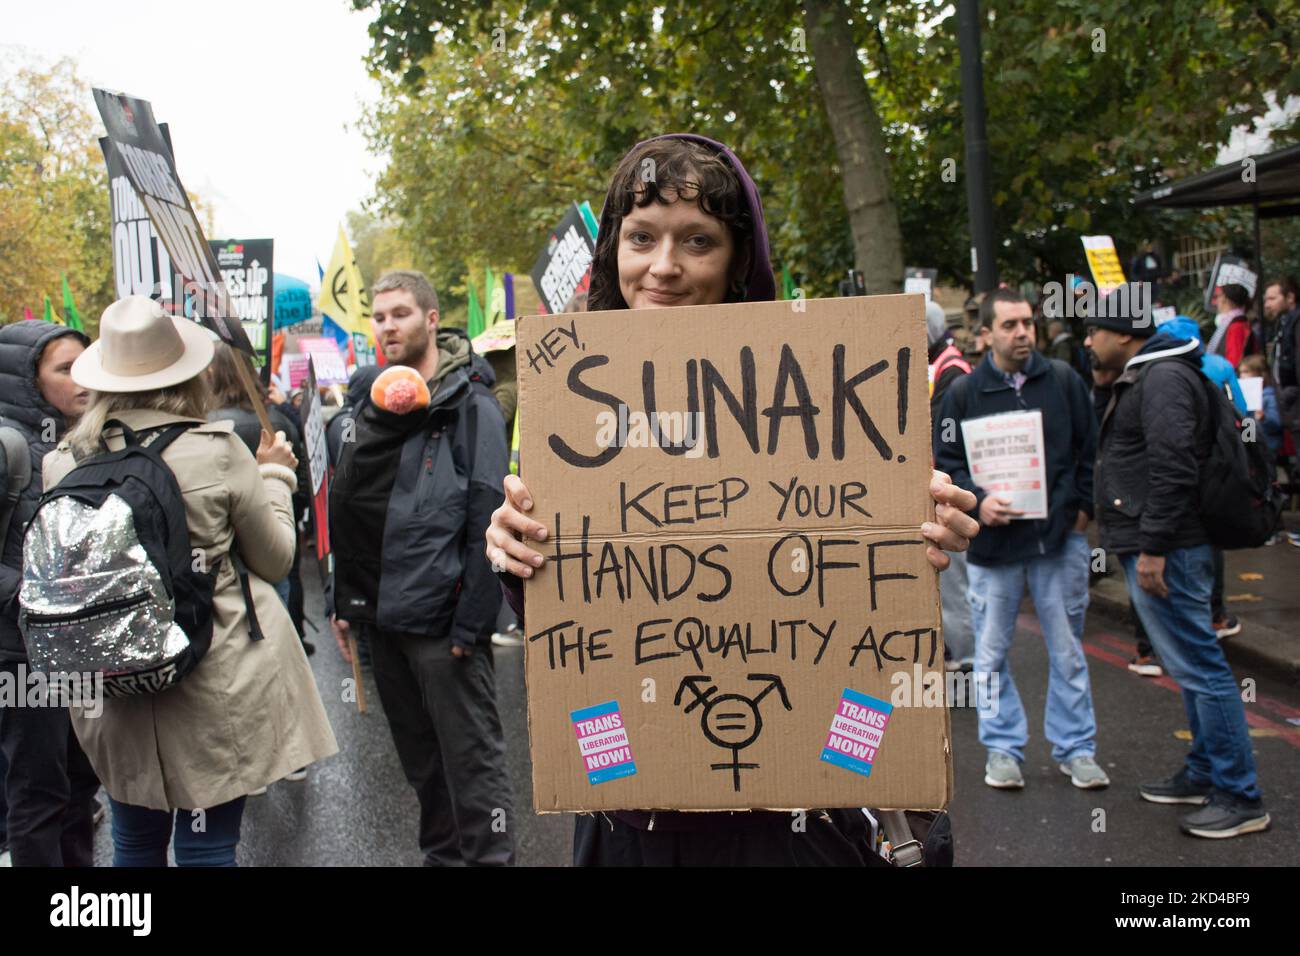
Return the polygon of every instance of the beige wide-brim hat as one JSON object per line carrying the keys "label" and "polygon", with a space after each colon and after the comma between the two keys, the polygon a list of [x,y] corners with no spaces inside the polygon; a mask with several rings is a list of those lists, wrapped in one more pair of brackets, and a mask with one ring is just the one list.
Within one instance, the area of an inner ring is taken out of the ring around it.
{"label": "beige wide-brim hat", "polygon": [[166,314],[157,302],[145,296],[130,296],[113,303],[102,314],[99,329],[99,338],[74,361],[69,373],[75,383],[90,390],[113,393],[150,391],[176,385],[193,378],[207,368],[214,356],[214,342],[208,331],[196,322]]}

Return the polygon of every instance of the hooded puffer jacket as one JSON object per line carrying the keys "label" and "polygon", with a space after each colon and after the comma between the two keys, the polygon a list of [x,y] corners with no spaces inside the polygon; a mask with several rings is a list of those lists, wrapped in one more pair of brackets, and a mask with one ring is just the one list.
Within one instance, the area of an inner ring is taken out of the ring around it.
{"label": "hooded puffer jacket", "polygon": [[1109,553],[1120,555],[1141,552],[1159,556],[1172,550],[1205,544],[1208,540],[1199,513],[1200,463],[1210,448],[1209,406],[1201,370],[1202,347],[1196,340],[1184,340],[1162,331],[1152,337],[1130,361],[1116,383],[1101,428],[1094,483],[1101,546]]}
{"label": "hooded puffer jacket", "polygon": [[[0,661],[26,662],[25,647],[17,625],[18,609],[17,600],[22,578],[23,532],[35,512],[43,490],[41,471],[44,456],[55,447],[68,425],[63,415],[43,398],[37,383],[37,372],[42,353],[55,339],[72,335],[88,346],[89,340],[81,333],[61,325],[40,321],[22,321],[0,327],[0,426],[12,427],[27,438],[30,450],[32,477],[17,502],[9,523],[3,554],[0,558]],[[7,486],[7,475],[0,475],[0,488]]]}

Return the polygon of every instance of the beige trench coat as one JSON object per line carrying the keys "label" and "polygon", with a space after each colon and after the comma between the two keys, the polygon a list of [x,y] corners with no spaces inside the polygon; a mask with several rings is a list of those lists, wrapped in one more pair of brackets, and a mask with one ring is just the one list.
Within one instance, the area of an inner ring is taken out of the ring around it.
{"label": "beige trench coat", "polygon": [[[201,424],[180,436],[164,451],[163,458],[176,475],[186,508],[191,549],[203,549],[209,568],[220,567],[215,585],[212,645],[196,669],[175,686],[158,694],[105,700],[101,715],[90,719],[74,708],[72,718],[76,734],[109,795],[120,802],[159,810],[209,808],[228,802],[334,753],[338,749],[307,660],[289,616],[270,582],[282,579],[291,568],[295,532],[291,502],[293,475],[286,468],[258,465],[227,421]],[[228,555],[236,544],[249,570],[256,612],[265,639],[250,641],[244,597]],[[45,488],[53,487],[75,464],[66,440],[44,460]],[[188,420],[156,411],[132,410],[115,415],[134,430]],[[123,447],[110,429],[109,449]]]}

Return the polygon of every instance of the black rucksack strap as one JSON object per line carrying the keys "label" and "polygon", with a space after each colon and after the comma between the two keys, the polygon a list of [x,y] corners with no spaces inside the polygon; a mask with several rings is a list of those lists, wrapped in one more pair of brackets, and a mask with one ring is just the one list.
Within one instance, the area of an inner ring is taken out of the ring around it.
{"label": "black rucksack strap", "polygon": [[[118,419],[111,419],[105,422],[105,428],[113,427],[121,430],[127,446],[139,446],[166,467],[161,458],[162,453],[182,434],[200,424],[196,422],[182,422],[165,426],[157,426],[137,432]],[[251,588],[250,571],[236,552],[232,550],[230,554],[233,566],[239,578],[241,590],[246,606],[251,640],[258,641],[265,639],[256,614],[254,597]],[[142,434],[147,436],[142,440]]]}
{"label": "black rucksack strap", "polygon": [[[105,422],[105,429],[116,428],[121,431],[124,442],[129,446],[137,446],[148,449],[153,453],[161,457],[162,452],[183,433],[197,426],[199,422],[183,422],[170,425],[154,426],[137,432],[118,419],[110,419]],[[141,434],[149,436],[142,441]]]}

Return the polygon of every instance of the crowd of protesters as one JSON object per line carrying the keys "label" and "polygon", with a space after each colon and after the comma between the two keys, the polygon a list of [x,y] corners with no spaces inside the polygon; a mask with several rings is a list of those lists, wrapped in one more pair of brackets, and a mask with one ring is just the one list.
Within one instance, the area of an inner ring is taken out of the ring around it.
{"label": "crowd of protesters", "polygon": [[[1138,789],[1147,801],[1194,806],[1180,826],[1192,836],[1227,838],[1268,828],[1243,710],[1221,642],[1242,625],[1222,610],[1222,558],[1198,509],[1198,456],[1212,439],[1213,382],[1256,419],[1274,467],[1284,470],[1300,429],[1299,324],[1294,281],[1268,283],[1262,306],[1275,337],[1267,360],[1244,288],[1224,286],[1207,336],[1186,316],[1157,327],[1148,314],[1097,314],[1073,328],[1060,318],[1045,322],[1022,293],[1001,288],[974,305],[973,323],[928,305],[936,520],[921,529],[939,578],[950,667],[998,677],[996,706],[979,709],[979,739],[987,752],[986,785],[1020,790],[1030,724],[1007,664],[1026,588],[1047,650],[1048,688],[1043,727],[1061,772],[1083,790],[1112,784],[1096,759],[1097,718],[1083,642],[1095,537],[1126,580],[1138,629],[1134,671],[1169,675],[1182,689],[1194,741],[1182,768]],[[5,446],[5,486],[18,490],[0,533],[0,666],[13,673],[27,660],[18,600],[24,579],[24,532],[43,496],[83,463],[151,447],[177,480],[189,547],[210,570],[211,645],[187,677],[162,692],[108,700],[97,720],[60,708],[0,708],[5,836],[15,865],[90,865],[99,787],[106,791],[116,865],[165,865],[170,845],[177,865],[235,865],[245,801],[279,779],[297,780],[338,749],[310,671],[300,578],[302,526],[310,514],[304,433],[297,402],[269,389],[270,433],[244,390],[247,358],[146,298],[129,297],[105,310],[98,342],[58,325],[33,320],[0,328],[0,419],[24,442],[31,475],[14,482],[17,456]],[[513,810],[492,653],[525,618],[522,583],[546,562],[534,546],[548,538],[523,481],[510,471],[515,406],[508,357],[478,355],[463,332],[441,324],[437,293],[419,272],[393,271],[372,286],[375,345],[408,382],[369,367],[356,370],[325,430],[333,476],[329,511],[335,563],[325,598],[332,633],[345,660],[355,651],[373,675],[398,758],[419,806],[418,844],[427,865],[509,865],[515,861],[514,831],[493,822]],[[586,309],[603,311],[774,300],[776,293],[760,196],[739,158],[722,143],[675,133],[636,144],[615,168],[602,211]],[[866,863],[855,814],[818,810],[795,835],[784,813],[625,812],[575,816],[575,864],[856,864]],[[1045,423],[1046,516],[1032,518],[972,478],[961,423],[1015,411],[1039,411]],[[1262,378],[1262,408],[1248,412],[1237,379]]]}

